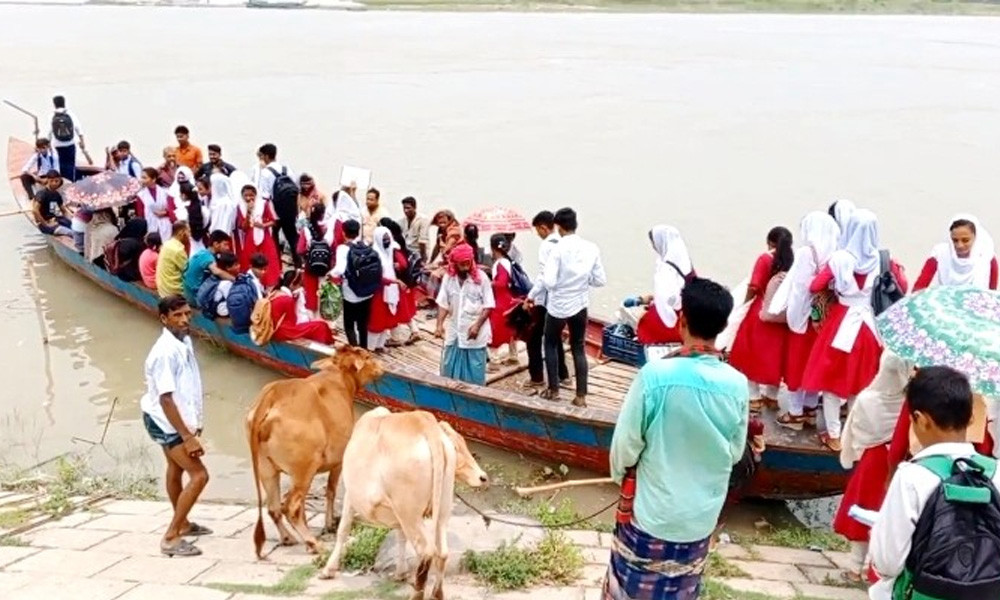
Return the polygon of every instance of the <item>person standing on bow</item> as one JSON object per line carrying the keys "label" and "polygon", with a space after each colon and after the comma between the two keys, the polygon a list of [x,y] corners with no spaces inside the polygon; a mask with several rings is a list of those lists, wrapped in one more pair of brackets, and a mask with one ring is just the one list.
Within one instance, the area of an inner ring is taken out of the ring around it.
{"label": "person standing on bow", "polygon": [[984,289],[996,290],[998,286],[998,263],[993,238],[975,216],[967,214],[958,214],[950,220],[948,239],[934,247],[914,285],[914,292],[936,285],[964,286],[969,285]]}
{"label": "person standing on bow", "polygon": [[[490,315],[495,306],[491,285],[488,279],[475,262],[475,253],[470,245],[463,243],[454,246],[448,256],[448,270],[443,280],[436,300],[439,307],[435,335],[445,340],[441,363],[441,376],[478,385],[485,385],[488,354],[487,346],[491,338]],[[446,331],[445,326],[446,318],[450,324]]]}
{"label": "person standing on bow", "polygon": [[722,286],[709,280],[695,278],[681,290],[683,310],[677,320],[684,347],[672,357],[647,363],[638,373],[625,398],[611,441],[610,468],[612,478],[622,486],[609,567],[602,600],[693,600],[698,598],[712,535],[727,496],[733,468],[745,455],[749,418],[747,378],[719,358],[714,339],[724,330],[733,307],[733,296]]}

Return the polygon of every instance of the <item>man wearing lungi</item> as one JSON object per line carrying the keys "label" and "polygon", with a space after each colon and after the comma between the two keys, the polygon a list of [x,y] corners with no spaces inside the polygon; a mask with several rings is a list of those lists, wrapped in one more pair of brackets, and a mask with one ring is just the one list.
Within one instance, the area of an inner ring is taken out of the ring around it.
{"label": "man wearing lungi", "polygon": [[725,329],[734,299],[724,287],[708,279],[695,279],[683,289],[679,325],[684,347],[669,358],[649,362],[639,372],[626,397],[615,428],[611,449],[611,474],[623,486],[609,568],[604,591],[604,600],[691,600],[698,597],[711,537],[727,495],[731,470],[744,454],[749,414],[747,378],[721,360],[715,348],[715,337]]}

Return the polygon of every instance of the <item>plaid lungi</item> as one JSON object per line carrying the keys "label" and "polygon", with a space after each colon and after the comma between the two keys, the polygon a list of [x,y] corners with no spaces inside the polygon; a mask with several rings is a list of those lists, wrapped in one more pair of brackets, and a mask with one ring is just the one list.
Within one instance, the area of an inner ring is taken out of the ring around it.
{"label": "plaid lungi", "polygon": [[673,543],[658,539],[642,531],[633,523],[616,524],[609,568],[604,585],[603,600],[695,600],[699,595],[701,580],[709,553],[710,537],[691,543]]}

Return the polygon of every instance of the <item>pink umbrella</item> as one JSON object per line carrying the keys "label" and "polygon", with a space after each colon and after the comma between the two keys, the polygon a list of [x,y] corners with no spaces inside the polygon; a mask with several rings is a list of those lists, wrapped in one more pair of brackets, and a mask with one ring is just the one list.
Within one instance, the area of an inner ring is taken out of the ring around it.
{"label": "pink umbrella", "polygon": [[465,225],[474,224],[479,228],[480,233],[511,233],[531,229],[531,224],[519,213],[511,209],[502,207],[491,207],[474,212],[465,221]]}

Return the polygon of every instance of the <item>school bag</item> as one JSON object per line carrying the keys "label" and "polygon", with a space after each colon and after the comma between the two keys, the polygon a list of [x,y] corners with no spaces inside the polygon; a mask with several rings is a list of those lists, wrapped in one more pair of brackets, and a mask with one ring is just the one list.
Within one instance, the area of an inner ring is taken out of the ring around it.
{"label": "school bag", "polygon": [[360,242],[349,244],[345,276],[348,284],[355,295],[362,298],[374,295],[381,284],[383,274],[381,261],[376,251],[372,247]]}
{"label": "school bag", "polygon": [[416,287],[423,276],[425,262],[418,252],[410,251],[407,258],[407,268],[398,274],[399,280],[405,285],[410,288]]}
{"label": "school bag", "polygon": [[287,173],[287,168],[283,167],[280,173],[272,167],[268,167],[268,170],[276,177],[272,189],[272,195],[271,199],[277,210],[282,210],[277,207],[287,208],[296,206],[299,194],[299,187],[295,182]]}
{"label": "school bag", "polygon": [[216,300],[215,298],[221,279],[215,275],[209,275],[199,287],[196,293],[196,298],[197,306],[202,312],[205,317],[213,320],[218,317],[218,307],[224,300]]}
{"label": "school bag", "polygon": [[250,276],[244,273],[237,275],[226,299],[227,306],[233,330],[237,333],[248,333],[251,325],[251,319],[257,300],[257,291]]}
{"label": "school bag", "polygon": [[904,294],[893,273],[892,274],[890,255],[888,250],[880,250],[879,253],[880,262],[879,267],[879,273],[875,281],[872,291],[872,305],[875,315],[879,315],[886,310],[893,304],[903,298]]}
{"label": "school bag", "polygon": [[322,232],[318,227],[310,226],[311,238],[309,245],[306,252],[306,270],[312,275],[316,277],[324,277],[330,271],[332,255],[331,247],[322,234]]}
{"label": "school bag", "polygon": [[271,340],[276,329],[280,327],[284,319],[284,314],[279,318],[277,324],[273,324],[272,317],[271,301],[275,293],[271,293],[255,302],[251,317],[251,322],[249,330],[251,339],[256,345],[261,346],[268,344]]}
{"label": "school bag", "polygon": [[1000,597],[1000,494],[991,481],[997,466],[996,460],[979,455],[956,459],[940,455],[927,457],[914,462],[938,476],[941,482],[926,504],[917,522],[904,571],[895,581],[892,600],[992,600]]}
{"label": "school bag", "polygon": [[772,276],[768,282],[764,292],[762,304],[759,315],[760,320],[764,322],[775,323],[787,323],[786,314],[786,309],[781,310],[779,313],[773,313],[769,310],[774,296],[787,274],[788,273],[783,271]]}
{"label": "school bag", "polygon": [[66,112],[56,112],[52,119],[52,130],[53,136],[57,141],[64,142],[69,142],[73,140],[75,133],[75,127],[71,116]]}
{"label": "school bag", "polygon": [[518,262],[510,260],[511,269],[509,275],[509,282],[508,286],[514,297],[526,297],[532,288],[532,283],[530,278]]}

